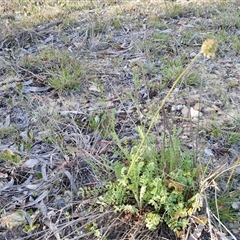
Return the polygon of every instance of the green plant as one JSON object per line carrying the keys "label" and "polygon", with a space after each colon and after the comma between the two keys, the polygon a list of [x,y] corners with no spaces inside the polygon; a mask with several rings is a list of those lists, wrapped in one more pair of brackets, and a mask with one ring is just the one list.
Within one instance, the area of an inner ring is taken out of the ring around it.
{"label": "green plant", "polygon": [[10,137],[12,139],[14,138],[15,139],[18,133],[18,131],[16,127],[11,125],[11,126],[6,127],[2,126],[0,129],[0,138],[2,139],[8,137]]}
{"label": "green plant", "polygon": [[107,112],[103,111],[105,112],[100,112],[96,114],[90,115],[87,119],[87,125],[92,131],[96,131],[100,133],[103,138],[107,138],[111,136],[112,131],[114,131],[115,119],[115,111]]}
{"label": "green plant", "polygon": [[240,26],[240,16],[239,12],[235,12],[231,14],[229,14],[229,13],[225,8],[221,14],[219,14],[212,19],[213,23],[213,26],[216,28],[226,29],[227,30],[231,28],[239,28]]}
{"label": "green plant", "polygon": [[215,36],[215,37],[220,44],[221,42],[220,50],[221,48],[221,52],[225,52],[230,50],[229,49],[233,50],[237,53],[239,52],[240,48],[240,40],[238,36],[231,34],[229,34],[229,30],[227,30],[223,28],[223,29],[218,30],[217,34],[215,33],[210,33],[206,35],[206,36],[210,38],[213,36]]}
{"label": "green plant", "polygon": [[185,84],[189,86],[198,86],[200,83],[199,75],[195,72],[193,72],[189,73],[186,77]]}
{"label": "green plant", "polygon": [[[237,205],[238,199],[238,198],[240,191],[239,189],[232,190],[235,180],[233,176],[236,170],[236,168],[240,166],[240,157],[239,157],[233,162],[232,166],[231,166],[227,168],[221,169],[221,167],[214,172],[212,173],[210,177],[205,177],[204,183],[209,182],[214,189],[215,193],[214,194],[214,201],[210,201],[209,206],[214,214],[215,214],[215,218],[220,222],[220,219],[222,222],[237,221],[238,217],[238,202]],[[220,190],[215,180],[220,177],[228,179],[226,183],[226,187],[224,190]],[[231,172],[226,174],[223,174],[227,172]]]}
{"label": "green plant", "polygon": [[178,16],[183,14],[185,11],[184,7],[182,5],[178,4],[170,3],[172,4],[168,4],[172,6],[168,6],[166,3],[166,12],[173,18],[178,17]]}
{"label": "green plant", "polygon": [[240,139],[240,133],[236,131],[237,132],[229,131],[223,131],[226,133],[226,137],[227,143],[231,145],[235,145],[235,144],[239,143]]}
{"label": "green plant", "polygon": [[22,152],[25,151],[30,152],[32,146],[35,140],[35,134],[32,130],[28,130],[27,132],[26,130],[26,133],[18,147],[18,150]]}
{"label": "green plant", "polygon": [[165,29],[167,28],[167,24],[163,21],[162,21],[161,17],[160,17],[157,15],[152,14],[152,16],[151,14],[148,18],[148,21],[147,22],[150,27],[155,27],[159,29]]}
{"label": "green plant", "polygon": [[122,27],[120,20],[121,19],[119,19],[115,18],[117,19],[112,19],[112,25],[113,25],[115,29],[121,29]]}
{"label": "green plant", "polygon": [[18,164],[20,163],[22,159],[21,157],[18,153],[14,152],[13,151],[9,149],[4,149],[6,150],[0,151],[0,159],[14,164]]}
{"label": "green plant", "polygon": [[66,53],[60,53],[60,52],[55,56],[55,60],[57,61],[57,64],[49,70],[48,71],[51,77],[49,81],[50,85],[55,89],[61,91],[65,89],[77,89],[81,86],[83,70],[79,63],[75,61]]}
{"label": "green plant", "polygon": [[[163,78],[161,79],[162,83],[165,86],[171,84],[171,82],[179,76],[184,69],[186,62],[186,60],[184,59],[179,59],[167,60],[163,59],[163,65],[162,70]],[[198,74],[194,72],[191,72],[186,74],[184,84],[187,85],[191,86],[195,85],[199,85],[199,79]]]}
{"label": "green plant", "polygon": [[[133,206],[132,209],[136,212],[145,215],[146,226],[151,230],[155,230],[158,224],[163,221],[167,223],[170,228],[177,232],[185,228],[188,224],[188,217],[196,213],[202,206],[202,201],[201,190],[199,193],[197,178],[199,174],[198,170],[195,166],[194,161],[194,157],[188,153],[182,152],[179,140],[177,139],[176,130],[173,129],[173,133],[168,140],[164,135],[162,149],[159,153],[156,148],[156,142],[150,132],[154,124],[158,120],[160,112],[163,108],[167,99],[180,80],[188,71],[196,59],[202,54],[206,57],[210,57],[214,56],[216,49],[216,42],[211,39],[207,39],[203,44],[200,52],[195,57],[185,70],[182,71],[173,84],[171,88],[156,111],[146,132],[143,127],[138,127],[137,130],[141,139],[140,142],[133,146],[129,155],[125,149],[123,151],[129,163],[127,165],[116,162],[115,169],[116,181],[108,184],[108,191],[102,199],[102,201],[115,206],[117,210],[129,210],[129,205]],[[119,148],[123,149],[120,143]]]}
{"label": "green plant", "polygon": [[31,210],[27,210],[29,211],[24,214],[27,216],[28,221],[28,225],[25,225],[23,229],[23,232],[30,234],[40,226],[40,224],[36,223],[35,224],[37,213],[38,215],[38,211],[34,212],[34,210],[30,209]]}
{"label": "green plant", "polygon": [[158,42],[158,43],[167,44],[168,44],[171,38],[170,34],[165,33],[155,32],[153,35],[154,40]]}
{"label": "green plant", "polygon": [[[177,78],[177,77],[183,71],[186,64],[186,60],[184,59],[175,59],[171,60],[163,60],[163,66],[162,73],[164,77],[163,77],[162,81],[166,83],[168,83],[172,81]],[[199,81],[198,74],[194,72],[191,72],[186,74],[184,83],[191,86],[194,85],[198,85]]]}
{"label": "green plant", "polygon": [[77,68],[75,72],[73,66],[69,66],[71,67],[68,69],[61,68],[57,68],[57,73],[51,72],[51,77],[50,84],[54,89],[62,91],[64,89],[75,89],[80,87],[80,83],[81,69]]}
{"label": "green plant", "polygon": [[[179,231],[182,227],[186,227],[187,223],[186,217],[196,212],[201,206],[196,205],[197,190],[196,179],[199,171],[193,167],[193,157],[181,152],[180,144],[176,137],[172,136],[172,141],[166,140],[164,143],[164,152],[160,153],[156,150],[154,138],[149,136],[146,140],[145,144],[141,150],[142,154],[135,162],[134,166],[131,172],[127,175],[128,167],[116,162],[115,166],[116,182],[108,185],[109,190],[103,198],[108,204],[119,205],[118,210],[125,210],[130,202],[140,214],[146,213],[146,226],[153,231],[159,223],[165,221],[174,231]],[[128,157],[128,160],[131,162],[136,154],[137,147],[134,147]],[[139,133],[143,138],[144,134],[139,128]]]}
{"label": "green plant", "polygon": [[161,53],[162,52],[172,51],[172,47],[170,43],[171,39],[171,35],[166,33],[164,33],[154,32],[152,39],[153,40],[147,40],[144,44],[144,46],[147,46],[149,50],[150,48],[151,53],[157,56],[159,56]]}
{"label": "green plant", "polygon": [[233,50],[237,53],[239,53],[240,51],[240,41],[239,37],[235,36],[232,36],[231,40],[232,38],[232,44]]}
{"label": "green plant", "polygon": [[96,223],[92,222],[91,223],[87,223],[86,228],[86,229],[88,232],[92,232],[94,237],[97,237],[97,239],[107,240],[108,239],[104,236],[102,236],[102,234],[100,230],[97,228],[99,228]]}
{"label": "green plant", "polygon": [[218,194],[217,198],[214,199],[214,201],[210,201],[210,203],[209,205],[214,214],[220,218],[222,222],[238,221],[237,220],[238,210],[233,208],[232,206],[234,202],[236,202],[238,197],[240,193],[240,190],[236,190],[232,192],[228,189],[226,190],[220,194]]}
{"label": "green plant", "polygon": [[33,67],[38,66],[41,71],[44,71],[46,76],[45,82],[55,89],[61,91],[67,89],[71,90],[72,89],[80,89],[83,79],[83,67],[80,62],[77,61],[72,58],[67,51],[63,51],[55,49],[48,48],[41,51],[39,55],[35,57],[31,57],[29,60],[23,59],[23,63],[27,69]]}
{"label": "green plant", "polygon": [[95,18],[93,22],[92,20],[92,24],[90,26],[89,30],[90,34],[92,34],[94,36],[98,34],[102,34],[106,32],[107,30],[107,23],[106,23],[102,21],[100,21],[96,19]]}

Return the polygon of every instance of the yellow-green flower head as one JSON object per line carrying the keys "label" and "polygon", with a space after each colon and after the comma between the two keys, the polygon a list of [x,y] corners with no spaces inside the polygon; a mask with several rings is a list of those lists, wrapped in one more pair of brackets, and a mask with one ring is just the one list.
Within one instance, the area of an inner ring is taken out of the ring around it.
{"label": "yellow-green flower head", "polygon": [[217,48],[217,42],[213,39],[206,39],[203,43],[201,48],[201,52],[199,53],[202,53],[204,57],[210,58],[215,56],[215,55]]}

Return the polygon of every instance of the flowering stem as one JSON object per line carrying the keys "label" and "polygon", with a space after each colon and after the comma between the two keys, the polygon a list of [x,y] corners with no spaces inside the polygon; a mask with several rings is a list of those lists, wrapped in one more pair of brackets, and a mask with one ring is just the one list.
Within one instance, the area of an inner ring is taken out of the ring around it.
{"label": "flowering stem", "polygon": [[199,52],[192,60],[184,70],[177,78],[170,89],[167,94],[164,98],[161,104],[154,115],[150,123],[149,127],[147,131],[144,135],[140,144],[138,147],[137,151],[133,158],[131,162],[131,164],[125,177],[125,179],[126,181],[128,177],[132,170],[135,165],[135,163],[141,155],[140,152],[146,140],[146,138],[150,132],[153,126],[153,125],[157,120],[159,116],[160,111],[162,110],[167,100],[174,89],[183,76],[188,72],[194,63],[197,59],[202,53],[203,52]]}

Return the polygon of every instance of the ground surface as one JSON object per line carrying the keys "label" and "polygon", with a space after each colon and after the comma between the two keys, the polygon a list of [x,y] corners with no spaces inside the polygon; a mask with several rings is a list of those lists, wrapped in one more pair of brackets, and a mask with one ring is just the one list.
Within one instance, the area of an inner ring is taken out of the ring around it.
{"label": "ground surface", "polygon": [[[130,142],[138,138],[135,127],[143,124],[147,127],[150,120],[175,79],[200,50],[202,42],[208,38],[214,38],[219,44],[215,59],[199,58],[192,67],[191,73],[183,78],[165,105],[165,113],[153,128],[155,136],[159,138],[162,131],[170,131],[174,125],[185,149],[195,152],[203,165],[209,165],[209,171],[223,172],[230,167],[234,167],[220,178],[216,178],[216,184],[208,194],[214,199],[214,195],[219,197],[219,210],[227,220],[224,224],[233,234],[226,233],[226,239],[240,239],[240,228],[239,219],[240,199],[237,191],[240,187],[240,54],[240,6],[237,1],[207,4],[203,2],[133,1],[88,1],[74,4],[69,2],[47,3],[36,1],[24,7],[24,3],[3,1],[0,11],[0,23],[2,27],[0,35],[0,187],[1,230],[0,239],[176,239],[175,235],[165,226],[160,226],[158,231],[152,232],[146,230],[140,219],[130,219],[122,214],[115,215],[111,207],[102,214],[97,207],[89,209],[91,198],[81,198],[78,194],[78,188],[100,186],[113,177],[109,166],[113,162],[122,160],[110,135],[111,127],[114,127],[120,139],[127,138]],[[220,193],[227,191],[237,196],[232,203]],[[210,239],[206,225],[206,230],[202,232],[201,239]],[[215,238],[224,239],[222,234],[217,234],[215,229]],[[226,231],[216,223],[216,229]],[[101,238],[92,234],[96,234],[101,231]],[[90,226],[88,222],[93,222],[97,225]]]}

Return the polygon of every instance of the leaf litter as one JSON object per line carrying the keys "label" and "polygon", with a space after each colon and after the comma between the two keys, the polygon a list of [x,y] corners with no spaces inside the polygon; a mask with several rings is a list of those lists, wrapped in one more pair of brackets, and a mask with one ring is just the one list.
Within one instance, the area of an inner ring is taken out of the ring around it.
{"label": "leaf litter", "polygon": [[[177,238],[164,224],[158,232],[151,233],[145,229],[139,218],[129,220],[126,212],[116,216],[111,209],[103,213],[97,208],[89,212],[88,207],[93,197],[83,198],[77,193],[80,188],[88,187],[90,192],[95,187],[100,189],[112,176],[109,171],[96,172],[96,166],[106,166],[122,158],[114,150],[116,143],[110,139],[105,139],[104,134],[111,125],[106,120],[110,115],[103,121],[103,115],[114,110],[115,120],[115,128],[123,144],[129,144],[137,138],[135,127],[143,122],[148,125],[155,108],[160,103],[174,79],[170,70],[170,78],[166,81],[162,72],[167,66],[166,62],[171,58],[175,61],[180,61],[183,54],[188,61],[198,51],[205,37],[214,32],[221,32],[221,23],[213,23],[212,18],[223,13],[215,6],[210,6],[207,12],[191,12],[193,8],[179,13],[159,13],[155,7],[156,1],[150,1],[149,9],[143,10],[145,2],[107,5],[98,13],[99,9],[78,11],[79,16],[65,27],[61,27],[63,23],[61,19],[34,27],[1,37],[0,55],[1,69],[0,95],[1,131],[0,185],[1,195],[1,222],[5,224],[2,239],[61,239],[60,235],[72,239],[94,239],[93,232],[89,231],[89,221],[101,225],[102,235],[110,239],[130,239],[131,234],[136,239],[155,239],[161,237],[169,239]],[[194,148],[192,137],[194,129],[200,126],[198,151],[206,154],[201,158],[214,169],[223,166],[230,166],[240,154],[239,138],[229,143],[225,135],[239,133],[239,114],[240,110],[239,85],[240,67],[239,50],[227,41],[220,43],[218,54],[214,60],[207,60],[206,70],[202,63],[203,59],[199,60],[193,70],[199,78],[189,85],[182,83],[170,97],[165,107],[169,126],[176,124],[182,131],[180,135],[188,149]],[[49,83],[49,69],[59,63],[50,60],[47,56],[34,63],[41,51],[50,49],[66,50],[73,60],[87,69],[79,82],[80,89],[59,92],[53,89]],[[32,228],[25,234],[21,231],[32,216],[39,225],[37,229]],[[164,118],[160,118],[155,134],[158,139],[161,131],[166,131],[163,126]],[[228,226],[239,240],[239,225],[234,222]],[[125,14],[105,19],[104,14],[114,12],[114,7]],[[236,35],[239,25],[232,24],[227,30],[229,34]],[[239,176],[237,171],[231,190],[239,189]],[[197,238],[208,239],[207,231],[202,230]],[[226,11],[239,6],[232,1]],[[226,187],[226,182],[217,184],[223,191]],[[221,129],[220,133],[213,134],[214,127]],[[237,200],[232,206],[239,211]],[[27,215],[29,211],[36,213],[31,216]],[[196,27],[202,26],[202,31]],[[17,230],[12,232],[12,226]],[[99,123],[103,124],[102,130]]]}

